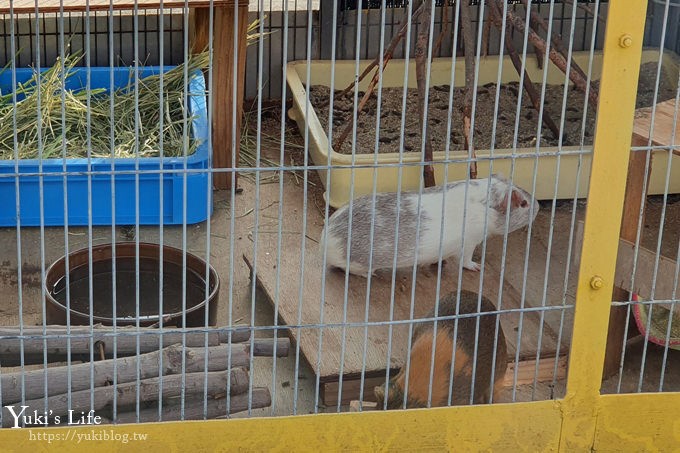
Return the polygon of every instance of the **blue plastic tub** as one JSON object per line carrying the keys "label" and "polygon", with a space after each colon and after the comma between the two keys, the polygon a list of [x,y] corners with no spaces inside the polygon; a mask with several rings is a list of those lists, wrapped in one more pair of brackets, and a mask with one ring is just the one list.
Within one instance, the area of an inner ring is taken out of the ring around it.
{"label": "blue plastic tub", "polygon": [[[189,108],[194,117],[191,130],[192,137],[202,140],[195,152],[187,157],[149,158],[93,158],[89,160],[90,165],[92,194],[92,225],[109,225],[113,224],[112,199],[112,178],[115,184],[115,225],[146,225],[196,223],[206,220],[212,213],[212,203],[207,203],[210,197],[208,130],[204,77],[199,70],[190,78],[189,93]],[[39,178],[43,179],[43,223],[47,226],[64,226],[64,177],[67,181],[68,225],[89,225],[88,206],[88,158],[66,159],[66,173],[63,166],[64,159],[43,159],[41,172],[38,159],[19,160],[17,173],[15,160],[0,160],[0,226],[16,226],[18,222],[16,204],[16,179],[20,183],[20,226],[40,226],[41,220]],[[90,85],[92,89],[110,87],[111,67],[91,68]],[[76,89],[86,86],[87,68],[74,68],[72,76],[66,80],[67,88]],[[132,67],[113,68],[114,87],[126,86],[134,73]],[[0,73],[0,89],[4,95],[13,90],[11,70]],[[16,69],[16,81],[23,83],[30,79],[33,71],[29,68]],[[158,67],[139,68],[139,77],[160,73]],[[160,218],[160,180],[163,184],[163,219]],[[136,160],[138,164],[139,197],[136,190]],[[184,210],[184,180],[186,176],[186,214]],[[136,215],[137,202],[139,207],[139,219]],[[143,125],[143,127],[157,127],[157,125]],[[188,171],[184,172],[185,160]],[[173,67],[163,67],[167,71]]]}

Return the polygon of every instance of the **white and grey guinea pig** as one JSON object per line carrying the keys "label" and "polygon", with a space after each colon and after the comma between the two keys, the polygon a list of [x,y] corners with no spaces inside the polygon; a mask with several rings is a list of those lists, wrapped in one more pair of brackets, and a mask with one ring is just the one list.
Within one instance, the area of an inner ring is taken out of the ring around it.
{"label": "white and grey guinea pig", "polygon": [[[444,187],[436,186],[423,189],[421,198],[420,225],[418,225],[418,192],[402,192],[400,200],[398,248],[396,268],[412,267],[417,254],[417,265],[437,263],[439,259],[441,225],[445,228],[441,242],[443,260],[452,257],[462,261],[466,269],[480,271],[480,265],[472,260],[474,249],[485,239],[484,223],[488,206],[488,223],[486,232],[488,236],[504,234],[507,214],[509,206],[508,233],[533,223],[539,209],[539,203],[530,194],[498,175],[493,175],[489,178],[470,180],[467,191],[467,206],[465,202],[466,180],[451,182]],[[370,233],[372,216],[375,211],[371,268],[373,272],[393,268],[397,225],[397,193],[377,193],[373,205],[373,195],[367,195],[355,199],[352,208],[351,238],[349,270],[352,274],[367,276],[371,257]],[[320,250],[321,255],[327,245],[327,267],[347,268],[347,259],[350,204],[336,210],[328,220],[321,235]],[[464,208],[466,213],[464,231],[463,226]],[[445,206],[441,203],[445,191]],[[466,237],[463,251],[463,233]]]}

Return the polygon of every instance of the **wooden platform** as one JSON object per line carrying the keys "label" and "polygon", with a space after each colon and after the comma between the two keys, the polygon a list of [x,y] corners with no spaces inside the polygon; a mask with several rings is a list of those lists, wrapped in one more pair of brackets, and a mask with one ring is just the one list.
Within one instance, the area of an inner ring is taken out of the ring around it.
{"label": "wooden platform", "polygon": [[[389,350],[389,326],[371,324],[366,331],[362,324],[398,320],[408,320],[412,309],[416,318],[425,315],[434,307],[437,283],[436,269],[424,268],[417,273],[413,309],[411,296],[413,288],[410,272],[398,274],[394,291],[394,309],[391,317],[391,274],[371,279],[369,306],[367,311],[367,279],[350,275],[346,292],[344,272],[328,271],[325,277],[325,294],[322,299],[323,266],[317,243],[323,224],[323,216],[318,198],[312,194],[308,200],[307,229],[303,261],[301,255],[303,188],[286,180],[283,203],[282,248],[277,248],[278,185],[261,186],[261,210],[256,261],[251,248],[243,257],[251,270],[255,270],[257,282],[275,306],[283,323],[294,326],[290,331],[293,340],[299,342],[302,353],[324,385],[324,402],[332,405],[337,399],[337,382],[342,374],[344,381],[342,399],[346,403],[359,396],[359,385],[346,381],[359,378],[363,371],[368,378],[385,376],[386,366],[396,370],[405,362],[408,342],[408,325],[395,323],[392,330],[392,344]],[[566,297],[563,301],[568,236],[560,232],[559,225],[570,219],[571,215],[557,215],[551,255],[547,260],[547,238],[543,237],[549,224],[549,213],[540,213],[534,225],[527,269],[526,287],[524,281],[526,231],[513,233],[508,240],[504,285],[499,284],[503,241],[499,238],[489,241],[484,272],[483,293],[497,304],[501,293],[501,311],[573,303],[573,284],[569,278]],[[552,380],[561,318],[565,314],[560,356],[564,357],[570,340],[572,310],[550,310],[541,315],[540,311],[508,312],[501,315],[501,324],[505,333],[512,362],[518,357],[519,379],[527,378],[533,383],[534,369],[540,369],[539,380]],[[458,275],[456,262],[448,262],[443,271],[440,290],[442,295],[455,289]],[[480,273],[463,271],[463,287],[475,291],[480,287]],[[365,384],[367,400],[372,396],[373,379],[368,379]],[[563,373],[567,362],[561,361],[558,370]],[[550,362],[535,363],[540,350],[540,358]],[[280,269],[275,265],[280,251]],[[304,276],[301,281],[301,262],[304,267]],[[510,385],[515,374],[510,373]],[[323,339],[319,350],[320,333]],[[277,293],[277,277],[280,281]]]}

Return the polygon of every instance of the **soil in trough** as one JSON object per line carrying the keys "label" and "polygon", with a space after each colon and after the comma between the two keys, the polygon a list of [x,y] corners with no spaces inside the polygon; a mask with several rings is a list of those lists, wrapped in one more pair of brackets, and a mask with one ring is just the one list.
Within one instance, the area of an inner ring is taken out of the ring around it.
{"label": "soil in trough", "polygon": [[[522,106],[517,117],[517,104],[519,83],[501,84],[494,144],[495,149],[512,148],[515,143],[515,127],[517,126],[516,147],[532,147],[536,145],[539,114],[533,107],[526,93],[522,93]],[[564,95],[564,85],[548,85],[546,89],[544,107],[559,128],[563,119],[563,146],[587,145],[592,144],[595,116],[594,108],[588,104],[585,125],[583,124],[584,108],[584,93],[572,87],[567,89],[564,118],[561,118]],[[383,153],[399,152],[403,104],[403,88],[383,88],[381,101],[379,145],[378,152]],[[496,83],[478,87],[475,110],[473,144],[476,149],[491,149],[496,92]],[[433,86],[429,92],[428,125],[434,151],[444,151],[446,146],[449,111],[450,86]],[[374,152],[376,135],[377,89],[359,116],[357,128],[356,154],[369,154]],[[417,89],[409,89],[407,93],[403,151],[421,152],[421,132],[419,122]],[[338,98],[341,90],[337,90],[334,97],[333,136],[334,142],[351,120],[354,107],[354,92]],[[653,103],[657,68],[656,63],[648,63],[641,66],[636,108],[649,106]],[[450,150],[465,150],[462,123],[461,103],[464,95],[464,88],[454,88],[450,141]],[[328,131],[328,100],[331,92],[328,87],[316,85],[311,87],[310,97],[324,130]],[[676,88],[662,73],[657,103],[674,98]],[[558,140],[546,126],[542,124],[541,135],[541,146],[558,146]],[[347,154],[352,153],[352,135],[350,134],[341,149],[335,151]],[[534,84],[540,94],[541,84]]]}

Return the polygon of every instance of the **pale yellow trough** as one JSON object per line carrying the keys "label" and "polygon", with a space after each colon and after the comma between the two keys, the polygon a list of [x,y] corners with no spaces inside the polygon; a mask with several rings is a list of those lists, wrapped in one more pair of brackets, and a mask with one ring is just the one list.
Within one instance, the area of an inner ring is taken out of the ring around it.
{"label": "pale yellow trough", "polygon": [[[478,177],[488,176],[490,157],[503,157],[494,159],[493,172],[510,176],[513,154],[520,157],[514,159],[514,180],[519,186],[532,190],[533,176],[537,170],[535,196],[539,199],[567,199],[586,196],[589,179],[592,146],[585,147],[586,154],[578,153],[579,147],[562,147],[558,173],[557,147],[543,146],[537,152],[536,147],[512,149],[476,150],[478,159]],[[372,193],[374,172],[375,154],[340,154],[333,150],[311,104],[305,109],[307,61],[295,61],[287,64],[287,80],[293,99],[293,105],[287,114],[297,122],[301,132],[309,127],[309,149],[313,163],[318,166],[333,166],[324,197],[335,209],[349,202],[351,176],[354,171],[354,197]],[[423,161],[420,152],[382,153],[378,155],[377,188],[379,192],[397,191],[398,185],[398,162],[415,163]],[[668,150],[657,150],[655,154],[649,187],[650,194],[664,193],[665,188]],[[451,58],[433,59],[430,86],[450,84]],[[335,89],[344,89],[355,78],[355,60],[335,62]],[[497,82],[499,57],[490,56],[480,59],[478,85]],[[402,87],[405,61],[391,59],[384,72],[383,87]],[[331,61],[311,61],[310,84],[330,86]],[[466,152],[452,151],[447,158],[459,160],[448,164],[448,181],[463,179],[467,176]],[[676,85],[680,68],[678,56],[665,50],[661,75]],[[402,167],[402,190],[418,190],[422,166],[407,165]],[[669,193],[680,193],[680,157],[675,156],[671,169]],[[503,60],[501,82],[519,81],[519,77],[509,58]],[[564,84],[565,74],[551,63],[547,75],[547,84]],[[542,81],[543,70],[538,68],[535,58],[528,58],[526,63],[529,76],[536,82]],[[458,58],[455,65],[455,86],[464,86],[464,60]],[[597,81],[601,71],[602,53],[595,53],[593,57],[592,78]],[[642,63],[659,61],[658,49],[643,50]],[[573,59],[587,72],[589,52],[576,52]],[[443,183],[445,163],[434,163],[436,183]],[[416,87],[415,62],[410,59],[408,82],[410,87]],[[444,150],[434,150],[434,161],[446,160]],[[371,78],[370,74],[359,86],[359,90],[365,90]],[[318,170],[321,181],[326,186],[326,169]],[[371,62],[367,60],[360,62],[360,72]],[[581,170],[579,184],[576,188],[579,165]],[[334,137],[341,132],[336,127]],[[366,168],[347,168],[352,165]],[[556,194],[555,181],[559,176]]]}

